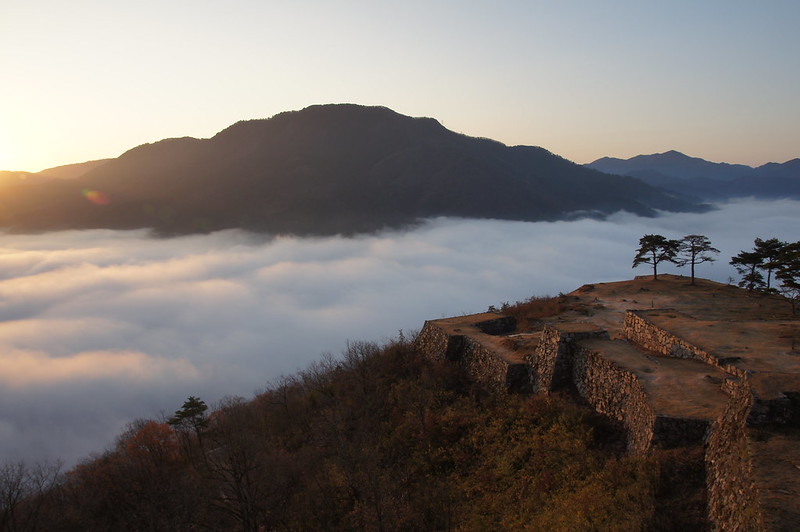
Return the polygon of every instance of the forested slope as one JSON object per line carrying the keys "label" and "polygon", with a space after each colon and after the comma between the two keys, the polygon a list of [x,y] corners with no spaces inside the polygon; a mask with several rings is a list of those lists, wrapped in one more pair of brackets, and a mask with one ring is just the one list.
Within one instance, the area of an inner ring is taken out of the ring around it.
{"label": "forested slope", "polygon": [[142,420],[132,423],[112,448],[81,463],[52,486],[36,489],[3,515],[8,529],[77,531],[188,530],[652,530],[703,529],[702,510],[703,477],[690,467],[696,460],[676,452],[644,458],[625,456],[616,431],[591,411],[560,397],[496,395],[471,382],[455,365],[437,365],[420,356],[409,343],[398,339],[383,347],[365,343],[351,343],[341,359],[326,358],[297,375],[271,384],[253,399],[227,398],[209,414],[200,398],[190,398],[170,420]]}

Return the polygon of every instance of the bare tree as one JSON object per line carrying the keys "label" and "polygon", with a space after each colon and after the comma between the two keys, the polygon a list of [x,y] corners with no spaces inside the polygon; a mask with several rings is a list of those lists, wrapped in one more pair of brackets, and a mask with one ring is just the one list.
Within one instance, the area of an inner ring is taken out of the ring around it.
{"label": "bare tree", "polygon": [[29,468],[22,462],[3,464],[0,468],[0,530],[13,532],[38,529],[39,514],[46,496],[61,478],[61,470],[62,466],[61,462],[36,464],[33,468]]}

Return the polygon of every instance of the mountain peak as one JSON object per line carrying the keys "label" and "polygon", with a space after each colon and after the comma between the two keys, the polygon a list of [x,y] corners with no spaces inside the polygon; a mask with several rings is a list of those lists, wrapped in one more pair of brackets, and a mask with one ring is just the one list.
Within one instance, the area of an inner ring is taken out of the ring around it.
{"label": "mountain peak", "polygon": [[800,160],[794,159],[783,164],[771,163],[755,168],[746,165],[712,162],[699,158],[688,156],[674,149],[660,154],[639,155],[626,160],[604,157],[586,165],[586,166],[603,172],[639,178],[650,184],[680,193],[710,200],[740,197],[787,198],[800,198]]}
{"label": "mountain peak", "polygon": [[659,154],[662,158],[673,159],[696,159],[676,150],[672,149],[674,150],[669,150],[660,154]]}
{"label": "mountain peak", "polygon": [[[576,212],[603,214],[623,209],[648,216],[658,209],[685,209],[691,205],[634,179],[600,174],[535,147],[510,147],[489,139],[469,137],[449,130],[433,119],[407,117],[385,107],[337,104],[316,105],[264,119],[239,121],[208,139],[169,139],[139,146],[62,186],[42,189],[0,189],[0,225],[21,230],[109,227],[118,228],[149,227],[168,233],[206,231],[235,227],[276,233],[317,234],[365,232],[411,224],[422,218],[440,216],[526,220],[548,220],[574,217]],[[111,200],[103,206],[87,207],[80,190],[100,190]]]}
{"label": "mountain peak", "polygon": [[585,166],[602,171],[622,175],[635,175],[642,172],[655,173],[665,176],[684,179],[705,178],[727,180],[738,178],[752,172],[754,168],[744,165],[712,162],[696,157],[692,157],[673,149],[665,152],[647,155],[639,155],[626,159],[612,159],[602,158]]}

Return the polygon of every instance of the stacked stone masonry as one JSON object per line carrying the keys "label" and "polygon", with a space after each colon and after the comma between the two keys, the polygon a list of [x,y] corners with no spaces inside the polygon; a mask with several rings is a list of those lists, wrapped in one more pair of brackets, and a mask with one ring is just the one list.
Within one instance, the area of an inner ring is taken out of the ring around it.
{"label": "stacked stone masonry", "polygon": [[631,373],[618,366],[603,356],[600,350],[580,344],[573,349],[571,370],[572,383],[580,395],[599,412],[621,423],[626,433],[628,450],[637,453],[643,453],[649,450],[653,442],[656,429],[656,416],[638,379]]}
{"label": "stacked stone masonry", "polygon": [[680,314],[672,309],[660,309],[658,310],[630,311],[626,315],[623,331],[626,338],[644,349],[666,356],[681,358],[697,358],[708,364],[718,367],[729,373],[741,378],[746,378],[746,372],[730,364],[726,364],[726,359],[713,356],[705,350],[688,342],[671,332],[657,326],[647,319],[649,315]]}
{"label": "stacked stone masonry", "polygon": [[[796,424],[799,417],[797,379],[780,379],[782,393],[762,399],[751,381],[753,372],[739,365],[740,356],[731,357],[693,342],[658,324],[669,319],[692,320],[675,309],[630,309],[619,316],[623,325],[612,333],[590,320],[556,320],[544,326],[536,347],[516,356],[507,353],[498,338],[514,331],[513,319],[486,314],[426,322],[417,339],[417,346],[431,358],[462,363],[473,377],[499,391],[547,393],[563,391],[577,394],[597,411],[615,421],[625,430],[628,450],[634,453],[646,453],[654,448],[671,448],[700,444],[705,450],[709,520],[717,530],[794,530],[798,512],[777,518],[778,511],[767,503],[765,488],[760,489],[753,468],[752,448],[753,426],[770,427],[777,423]],[[684,383],[696,392],[695,396],[682,391]],[[754,417],[754,404],[761,413]]]}
{"label": "stacked stone masonry", "polygon": [[708,437],[705,456],[708,491],[709,516],[712,523],[718,523],[723,530],[765,530],[764,524],[751,464],[746,424],[747,415],[752,401],[752,395],[745,381],[740,379],[730,379],[723,382],[723,389],[730,395],[730,400],[723,414],[714,423]]}
{"label": "stacked stone masonry", "polygon": [[[498,319],[482,313],[469,327],[467,331],[462,333],[462,327],[448,327],[448,322],[453,320],[439,320],[426,322],[416,339],[416,346],[434,360],[445,360],[462,364],[468,371],[472,378],[498,390],[518,392],[530,392],[530,368],[521,360],[509,360],[498,355],[498,349],[486,345],[490,337],[509,332],[516,326],[513,320]],[[487,329],[491,334],[483,333]]]}

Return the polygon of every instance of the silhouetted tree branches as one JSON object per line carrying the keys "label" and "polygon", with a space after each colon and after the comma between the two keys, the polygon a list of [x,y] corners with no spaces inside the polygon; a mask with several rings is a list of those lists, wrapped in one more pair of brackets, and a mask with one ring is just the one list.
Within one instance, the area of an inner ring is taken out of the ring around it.
{"label": "silhouetted tree branches", "polygon": [[680,247],[680,241],[668,239],[661,235],[655,234],[646,234],[639,241],[639,247],[634,258],[632,267],[636,267],[642,264],[650,264],[653,269],[653,280],[657,280],[657,273],[658,265],[663,262],[676,262],[676,256]]}

